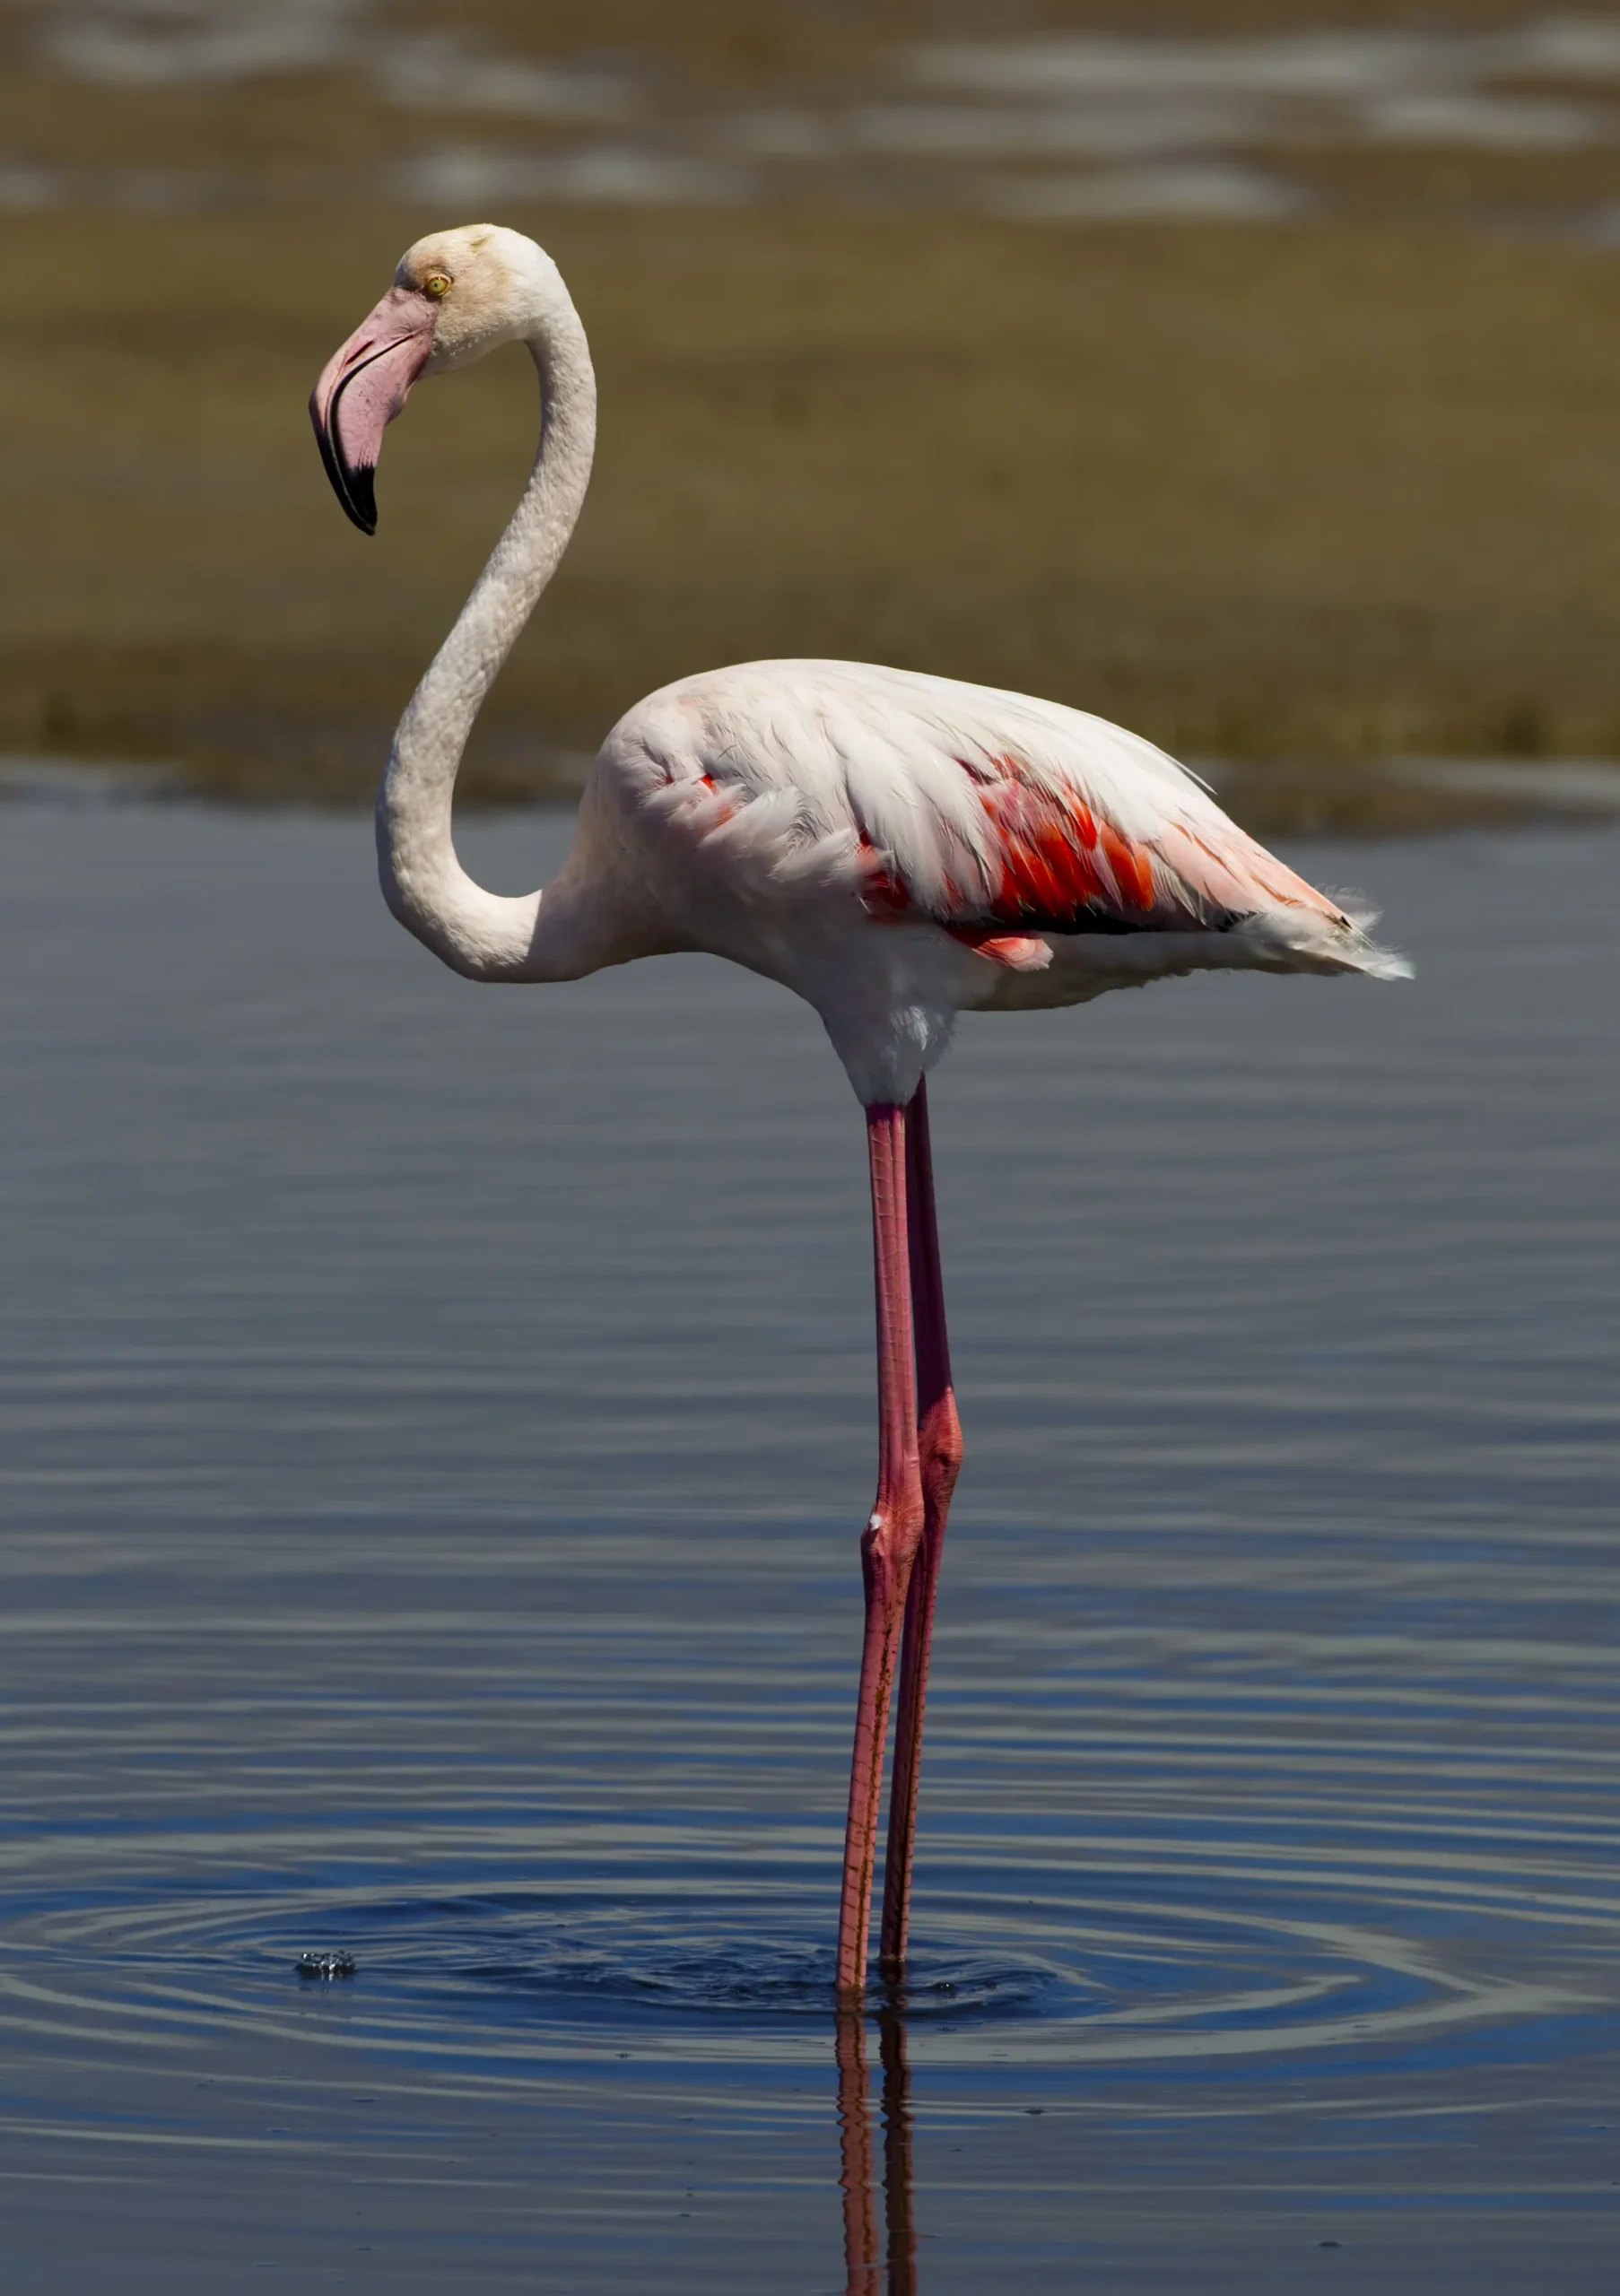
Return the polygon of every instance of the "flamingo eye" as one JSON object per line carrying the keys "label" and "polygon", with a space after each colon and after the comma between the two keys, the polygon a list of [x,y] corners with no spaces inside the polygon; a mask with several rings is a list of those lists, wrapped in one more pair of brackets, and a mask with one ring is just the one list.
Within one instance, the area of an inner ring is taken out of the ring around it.
{"label": "flamingo eye", "polygon": [[449,276],[441,273],[434,273],[428,275],[422,283],[422,291],[435,300],[442,299],[448,292],[452,283]]}

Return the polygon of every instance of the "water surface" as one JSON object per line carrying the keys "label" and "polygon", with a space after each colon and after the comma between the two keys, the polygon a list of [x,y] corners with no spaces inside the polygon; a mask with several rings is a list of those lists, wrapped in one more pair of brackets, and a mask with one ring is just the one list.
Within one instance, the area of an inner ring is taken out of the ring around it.
{"label": "water surface", "polygon": [[[871,1494],[873,1416],[862,1127],[815,1021],[777,990],[709,961],[668,960],[561,990],[475,989],[441,972],[382,911],[361,823],[20,802],[0,810],[0,1030],[4,1062],[0,1931],[0,2242],[8,2288],[914,2291],[1518,2287],[1608,2288],[1620,2193],[1616,1596],[1615,832],[1546,830],[1301,855],[1318,880],[1368,888],[1421,970],[1412,987],[1212,978],[1064,1014],[970,1020],[935,1091],[942,1214],[968,1452],[941,1596],[910,1979],[858,2028],[832,2014],[830,1948],[859,1619],[855,1539]],[[531,816],[469,831],[473,865],[512,890],[554,865],[566,825]],[[352,1953],[352,1979],[300,1980],[304,1950]]]}

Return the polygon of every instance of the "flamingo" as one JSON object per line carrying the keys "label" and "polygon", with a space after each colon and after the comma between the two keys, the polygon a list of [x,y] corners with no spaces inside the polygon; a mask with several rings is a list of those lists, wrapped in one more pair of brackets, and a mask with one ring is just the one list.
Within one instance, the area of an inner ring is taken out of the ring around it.
{"label": "flamingo", "polygon": [[957,1013],[1075,1005],[1106,992],[1206,969],[1405,978],[1410,967],[1369,938],[1370,919],[1316,891],[1234,825],[1196,777],[1144,739],[1092,715],[1041,700],[894,668],[814,658],[746,664],[684,678],[640,700],[612,728],[590,768],[570,855],[553,883],[519,899],[487,892],[459,866],[452,835],[453,783],[477,710],[564,552],[586,495],[595,448],[596,387],[585,330],[554,262],[527,236],[482,223],[429,235],[405,252],[382,300],[322,370],[309,404],[324,465],[344,510],[364,534],[376,531],[374,478],[382,435],[419,378],[459,370],[508,343],[526,344],[539,373],[542,417],[536,458],[515,512],[398,723],[375,816],[382,891],[395,917],[450,969],[477,982],[561,982],[641,957],[699,950],[724,957],[795,991],[816,1010],[865,1113],[875,1248],[879,1463],[875,1500],[860,1540],[865,1617],[837,1936],[836,1987],[846,2003],[863,1994],[892,1690],[898,1674],[879,1966],[890,1980],[903,1970],[931,1628],[947,1516],[963,1452],[947,1347],[925,1080],[949,1044]]}

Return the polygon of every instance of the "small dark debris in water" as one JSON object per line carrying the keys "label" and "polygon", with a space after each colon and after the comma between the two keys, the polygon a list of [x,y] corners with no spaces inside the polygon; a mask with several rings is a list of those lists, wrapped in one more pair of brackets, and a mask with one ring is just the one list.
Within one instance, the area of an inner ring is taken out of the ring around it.
{"label": "small dark debris in water", "polygon": [[300,1954],[296,1964],[297,1972],[301,1978],[327,1981],[352,1977],[356,1971],[356,1962],[349,1952],[339,1951],[309,1951]]}

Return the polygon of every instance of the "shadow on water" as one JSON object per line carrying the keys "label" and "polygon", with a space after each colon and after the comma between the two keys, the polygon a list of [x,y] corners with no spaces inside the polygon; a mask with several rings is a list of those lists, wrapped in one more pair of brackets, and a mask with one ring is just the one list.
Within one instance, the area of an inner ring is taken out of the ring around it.
{"label": "shadow on water", "polygon": [[882,2237],[878,2228],[879,2189],[865,2014],[852,2009],[840,2012],[835,2037],[847,2296],[918,2296],[910,2074],[905,2022],[898,2009],[887,2005],[876,2016],[880,2067]]}

